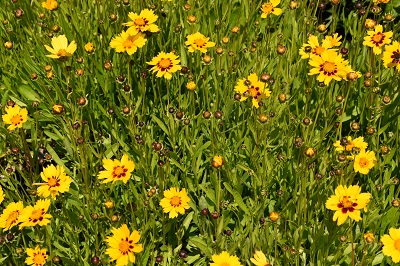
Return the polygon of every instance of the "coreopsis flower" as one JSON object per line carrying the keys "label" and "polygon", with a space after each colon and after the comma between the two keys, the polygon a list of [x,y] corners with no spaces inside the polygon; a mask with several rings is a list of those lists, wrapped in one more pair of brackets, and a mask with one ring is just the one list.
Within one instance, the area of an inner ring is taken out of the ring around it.
{"label": "coreopsis flower", "polygon": [[325,205],[327,209],[336,211],[333,217],[333,221],[337,221],[337,225],[340,225],[344,223],[348,217],[356,221],[360,221],[362,219],[360,214],[360,210],[363,209],[367,212],[367,204],[369,203],[371,195],[370,193],[361,193],[361,188],[357,185],[346,187],[348,186],[339,185],[335,190],[335,195],[331,196],[327,201]]}
{"label": "coreopsis flower", "polygon": [[393,35],[393,31],[383,32],[383,26],[381,25],[377,25],[374,31],[368,31],[368,36],[364,37],[364,41],[363,44],[364,46],[373,47],[373,53],[377,55],[381,54],[382,53],[382,49],[381,47],[385,45],[390,43]]}
{"label": "coreopsis flower", "polygon": [[117,53],[121,53],[126,52],[130,55],[134,54],[137,50],[139,48],[143,47],[147,41],[144,34],[142,33],[138,33],[135,35],[131,35],[124,31],[122,31],[119,35],[119,36],[113,38],[110,43],[110,47],[115,49]]}
{"label": "coreopsis flower", "polygon": [[142,244],[136,244],[140,241],[140,236],[139,232],[135,230],[131,233],[126,224],[124,224],[118,228],[112,228],[111,232],[112,232],[113,236],[107,237],[106,241],[109,247],[106,251],[106,254],[110,256],[111,261],[116,261],[116,266],[124,266],[129,264],[129,261],[135,264],[135,257],[134,253],[140,253],[143,249]]}
{"label": "coreopsis flower", "polygon": [[179,65],[180,61],[178,58],[178,56],[171,52],[169,53],[161,52],[149,62],[147,62],[148,65],[152,65],[155,66],[151,68],[152,73],[157,72],[156,76],[158,77],[162,77],[164,76],[168,80],[172,78],[172,74],[170,73],[175,73],[176,71],[181,70],[182,67]]}
{"label": "coreopsis flower", "polygon": [[370,30],[372,29],[376,26],[377,22],[375,20],[371,19],[366,19],[365,23],[364,25],[366,29]]}
{"label": "coreopsis flower", "polygon": [[374,4],[387,3],[391,0],[373,0]]}
{"label": "coreopsis flower", "polygon": [[339,140],[334,143],[334,147],[336,147],[335,151],[350,151],[350,152],[354,149],[352,148],[356,148],[360,150],[364,150],[368,147],[368,143],[364,142],[364,137],[360,137],[356,138],[353,140],[351,136],[347,136],[346,139],[347,141],[346,146],[342,146],[341,143],[341,141]]}
{"label": "coreopsis flower", "polygon": [[230,256],[228,252],[224,251],[223,250],[220,254],[216,254],[212,255],[212,257],[213,263],[210,263],[210,266],[242,266],[237,256]]}
{"label": "coreopsis flower", "polygon": [[145,9],[144,9],[139,14],[131,12],[128,15],[131,20],[132,21],[126,22],[128,23],[123,23],[124,26],[129,26],[127,33],[132,36],[134,36],[140,32],[158,32],[159,30],[158,26],[154,24],[153,24],[158,18],[158,16],[154,14],[153,10]]}
{"label": "coreopsis flower", "polygon": [[329,48],[327,49],[334,47],[340,46],[342,43],[340,41],[342,37],[343,36],[339,36],[338,33],[336,33],[332,36],[330,35],[326,36],[324,40],[322,41],[323,45],[324,46]]}
{"label": "coreopsis flower", "polygon": [[393,262],[396,263],[400,262],[400,228],[396,229],[397,228],[390,228],[389,230],[389,234],[386,234],[382,236],[381,241],[383,245],[382,251],[385,256],[389,256],[391,257]]}
{"label": "coreopsis flower", "polygon": [[63,105],[59,104],[56,104],[52,106],[52,110],[54,114],[62,114],[64,112],[64,108]]}
{"label": "coreopsis flower", "polygon": [[10,124],[7,129],[9,130],[13,130],[16,128],[22,128],[22,126],[28,119],[28,112],[26,108],[22,108],[18,105],[16,104],[13,106],[6,106],[5,109],[6,114],[2,115],[3,122],[6,124]]}
{"label": "coreopsis flower", "polygon": [[366,233],[365,233],[363,237],[366,242],[370,244],[374,242],[375,237],[373,233],[369,232],[368,232]]}
{"label": "coreopsis flower", "polygon": [[386,46],[383,55],[382,60],[383,58],[384,66],[387,68],[395,67],[399,73],[400,71],[400,43],[396,41],[394,41],[393,44]]}
{"label": "coreopsis flower", "polygon": [[51,41],[52,47],[46,46],[48,45],[44,45],[47,50],[52,54],[49,55],[45,55],[48,57],[61,60],[65,60],[72,56],[74,52],[75,52],[77,48],[77,44],[73,40],[68,46],[68,41],[65,35],[61,35],[57,37],[53,37]]}
{"label": "coreopsis flower", "polygon": [[302,59],[306,59],[311,58],[315,56],[321,56],[322,53],[332,47],[332,43],[330,41],[324,40],[320,46],[320,44],[317,36],[313,35],[310,35],[306,44],[305,42],[299,50],[299,54],[300,54]]}
{"label": "coreopsis flower", "polygon": [[42,7],[47,9],[51,11],[53,11],[57,9],[58,8],[58,4],[56,0],[47,0],[44,2],[42,2]]}
{"label": "coreopsis flower", "polygon": [[212,165],[214,168],[218,168],[222,167],[222,166],[224,162],[223,158],[222,157],[222,156],[217,155],[215,156],[214,157],[212,161]]}
{"label": "coreopsis flower", "polygon": [[192,53],[193,52],[197,50],[198,50],[203,53],[205,53],[207,52],[207,48],[213,47],[215,46],[215,42],[210,42],[209,39],[199,32],[197,32],[193,34],[187,36],[187,40],[184,44],[188,46],[188,51]]}
{"label": "coreopsis flower", "polygon": [[190,199],[187,194],[185,187],[181,190],[178,188],[173,187],[168,190],[164,190],[164,197],[160,202],[160,206],[164,208],[163,209],[164,213],[169,213],[169,218],[173,218],[177,217],[179,213],[184,214],[185,213],[185,209],[189,209],[191,207],[187,204],[190,200]]}
{"label": "coreopsis flower", "polygon": [[93,53],[95,48],[94,49],[94,45],[90,42],[86,43],[88,44],[85,44],[84,48],[86,52],[90,54],[91,53]]}
{"label": "coreopsis flower", "polygon": [[45,168],[44,168],[41,174],[42,179],[46,183],[39,183],[40,187],[38,187],[37,191],[39,196],[47,197],[51,196],[54,200],[59,193],[63,193],[69,191],[70,184],[72,180],[69,176],[68,177],[64,171],[63,166],[58,166],[51,165]]}
{"label": "coreopsis flower", "polygon": [[0,204],[3,202],[4,198],[4,193],[2,188],[0,185]]}
{"label": "coreopsis flower", "polygon": [[280,0],[270,0],[270,1],[263,3],[261,7],[261,18],[267,18],[270,14],[279,15],[282,13],[282,9],[278,8],[277,7],[277,6],[280,2]]}
{"label": "coreopsis flower", "polygon": [[372,169],[376,164],[377,162],[374,151],[370,151],[366,152],[365,150],[361,150],[360,154],[355,155],[354,164],[354,170],[355,172],[359,172],[362,174],[368,174],[371,168]]}
{"label": "coreopsis flower", "polygon": [[186,84],[186,88],[191,91],[195,90],[197,86],[196,86],[195,82],[191,81]]}
{"label": "coreopsis flower", "polygon": [[105,158],[103,160],[103,166],[106,170],[101,171],[98,176],[99,179],[106,179],[101,182],[104,183],[115,182],[121,180],[126,184],[128,180],[129,180],[131,176],[131,172],[135,169],[135,163],[132,161],[130,161],[127,154],[124,154],[121,159],[121,161],[120,161],[116,159],[113,160]]}
{"label": "coreopsis flower", "polygon": [[312,57],[309,63],[313,68],[310,70],[309,75],[314,75],[318,74],[317,80],[320,82],[324,82],[327,86],[333,79],[339,81],[346,78],[349,68],[347,67],[348,61],[345,60],[333,50],[327,50],[322,53],[320,57],[316,56]]}
{"label": "coreopsis flower", "polygon": [[251,260],[250,261],[257,266],[270,266],[270,264],[267,260],[265,254],[261,251],[255,251],[254,257],[249,259]]}
{"label": "coreopsis flower", "polygon": [[247,78],[241,79],[238,81],[236,86],[235,87],[235,91],[241,94],[241,95],[240,101],[244,101],[248,98],[251,97],[253,106],[257,108],[259,107],[259,103],[262,99],[270,97],[270,90],[266,88],[267,84],[260,81],[259,81],[258,77],[255,73],[251,73]]}
{"label": "coreopsis flower", "polygon": [[47,249],[42,249],[38,246],[36,246],[35,249],[29,248],[26,249],[26,252],[28,256],[25,261],[26,264],[28,265],[39,266],[43,266],[46,262],[48,257],[47,253]]}
{"label": "coreopsis flower", "polygon": [[21,213],[24,208],[22,200],[18,202],[13,202],[9,204],[8,205],[3,211],[3,212],[0,216],[0,228],[3,228],[3,232],[9,230],[20,222],[19,218]]}
{"label": "coreopsis flower", "polygon": [[34,206],[28,206],[23,209],[18,220],[22,223],[19,225],[19,229],[21,229],[28,226],[33,226],[37,225],[42,226],[46,225],[50,222],[49,218],[53,216],[47,213],[51,203],[50,199],[46,199],[44,200],[38,200],[35,204]]}

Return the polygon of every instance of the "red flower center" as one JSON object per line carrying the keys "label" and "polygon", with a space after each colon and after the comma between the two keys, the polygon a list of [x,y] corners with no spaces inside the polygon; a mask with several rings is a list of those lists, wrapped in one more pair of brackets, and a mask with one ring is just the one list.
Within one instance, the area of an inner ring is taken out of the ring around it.
{"label": "red flower center", "polygon": [[338,203],[338,208],[340,208],[342,209],[342,213],[352,212],[354,211],[354,206],[355,208],[358,204],[357,203],[352,201],[349,196],[343,196],[343,197],[339,204]]}
{"label": "red flower center", "polygon": [[175,196],[171,198],[170,203],[173,207],[179,207],[181,205],[181,201],[180,197],[176,196]]}

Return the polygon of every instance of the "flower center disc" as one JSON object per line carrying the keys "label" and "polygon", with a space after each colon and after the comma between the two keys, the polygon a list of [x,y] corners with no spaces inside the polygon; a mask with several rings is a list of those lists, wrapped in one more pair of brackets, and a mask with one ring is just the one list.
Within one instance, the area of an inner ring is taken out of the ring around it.
{"label": "flower center disc", "polygon": [[15,223],[18,218],[19,214],[19,212],[18,211],[14,211],[10,213],[6,221],[6,225],[10,225]]}
{"label": "flower center disc", "polygon": [[43,265],[46,261],[46,260],[42,254],[41,253],[35,254],[34,252],[34,256],[33,261],[35,264],[36,265]]}
{"label": "flower center disc", "polygon": [[125,172],[124,169],[124,167],[118,166],[117,166],[114,171],[114,174],[119,177],[120,176]]}
{"label": "flower center disc", "polygon": [[62,57],[64,57],[68,55],[67,51],[65,49],[61,49],[57,52],[57,56]]}
{"label": "flower center disc", "polygon": [[377,43],[381,43],[384,38],[384,35],[382,33],[379,33],[375,34],[372,38],[373,42]]}
{"label": "flower center disc", "polygon": [[320,55],[321,55],[325,50],[326,49],[320,46],[316,47],[314,50],[315,54]]}
{"label": "flower center disc", "polygon": [[180,206],[181,200],[179,197],[175,196],[171,198],[170,203],[172,206],[176,207]]}
{"label": "flower center disc", "polygon": [[366,158],[360,158],[359,162],[359,166],[362,168],[364,168],[368,166],[369,162]]}
{"label": "flower center disc", "polygon": [[394,246],[396,250],[400,251],[400,239],[398,239],[394,242]]}
{"label": "flower center disc", "polygon": [[353,207],[353,202],[347,199],[347,198],[346,196],[343,200],[342,205],[343,203],[343,207],[348,209],[349,208]]}
{"label": "flower center disc", "polygon": [[23,120],[21,116],[19,115],[15,115],[11,118],[11,123],[14,125],[16,125],[21,124],[19,123]]}
{"label": "flower center disc", "polygon": [[202,47],[207,43],[202,39],[196,39],[194,42],[194,44],[198,47]]}
{"label": "flower center disc", "polygon": [[51,187],[53,187],[57,185],[57,177],[56,179],[53,175],[52,177],[48,179],[48,185]]}
{"label": "flower center disc", "polygon": [[124,41],[123,44],[123,45],[125,49],[130,49],[133,45],[133,41],[129,39],[128,39]]}
{"label": "flower center disc", "polygon": [[328,73],[333,73],[335,71],[336,65],[334,63],[330,62],[325,62],[323,66],[323,70]]}
{"label": "flower center disc", "polygon": [[134,22],[137,26],[142,26],[146,25],[146,23],[144,19],[142,18],[136,18]]}
{"label": "flower center disc", "polygon": [[170,59],[164,59],[164,58],[159,62],[159,66],[164,69],[168,68],[171,64],[171,63]]}
{"label": "flower center disc", "polygon": [[400,52],[398,51],[393,53],[393,58],[396,60],[400,60]]}
{"label": "flower center disc", "polygon": [[31,217],[29,217],[33,220],[37,220],[36,221],[40,219],[42,215],[42,211],[40,210],[34,210],[32,213]]}
{"label": "flower center disc", "polygon": [[129,250],[129,244],[126,240],[122,240],[120,244],[119,245],[119,250],[123,253],[127,253]]}
{"label": "flower center disc", "polygon": [[268,14],[273,12],[274,8],[272,4],[270,3],[265,3],[262,7],[262,9],[263,13],[267,13]]}

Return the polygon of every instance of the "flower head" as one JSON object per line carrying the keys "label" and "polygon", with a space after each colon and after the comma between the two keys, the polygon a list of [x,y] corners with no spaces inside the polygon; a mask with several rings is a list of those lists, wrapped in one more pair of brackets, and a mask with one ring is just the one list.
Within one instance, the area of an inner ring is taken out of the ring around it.
{"label": "flower head", "polygon": [[346,138],[347,142],[345,146],[343,146],[341,145],[341,141],[339,140],[334,143],[334,147],[336,147],[335,151],[348,151],[350,152],[354,149],[352,148],[356,148],[360,150],[364,150],[368,147],[368,143],[364,142],[364,137],[360,137],[356,138],[353,140],[351,136],[347,136]]}
{"label": "flower head", "polygon": [[51,165],[45,168],[41,174],[42,179],[46,183],[40,183],[41,186],[37,189],[38,195],[45,197],[47,197],[51,195],[54,200],[59,193],[63,193],[69,191],[70,184],[72,180],[69,176],[68,177],[64,171],[63,166],[58,166]]}
{"label": "flower head", "polygon": [[339,81],[346,78],[347,73],[352,69],[348,67],[348,61],[345,60],[333,50],[327,50],[322,53],[320,57],[316,56],[312,57],[309,63],[313,68],[310,70],[309,75],[314,75],[318,74],[317,80],[320,82],[324,82],[327,86],[333,79]]}
{"label": "flower head", "polygon": [[336,33],[332,36],[328,35],[329,36],[326,36],[322,43],[324,44],[322,45],[328,48],[336,47],[341,45],[342,43],[340,41],[342,37],[343,36],[339,36],[338,33]]}
{"label": "flower head", "polygon": [[86,52],[90,54],[91,53],[93,53],[95,48],[94,49],[94,45],[90,42],[86,43],[88,44],[85,44],[84,48]]}
{"label": "flower head", "polygon": [[20,230],[21,229],[28,226],[33,226],[37,225],[42,226],[46,225],[51,222],[49,221],[51,220],[47,219],[52,217],[51,215],[47,213],[51,203],[50,199],[47,199],[43,200],[38,200],[35,205],[36,206],[28,206],[23,209],[20,215],[19,219],[21,223],[19,226]]}
{"label": "flower head", "polygon": [[393,32],[391,31],[387,32],[383,32],[383,26],[381,25],[377,25],[374,31],[368,31],[368,36],[364,37],[364,41],[363,44],[364,46],[373,47],[373,50],[374,54],[378,55],[382,53],[382,51],[381,47],[391,42],[391,37],[393,36]]}
{"label": "flower head", "polygon": [[25,263],[28,265],[38,266],[42,266],[46,263],[48,256],[46,253],[47,251],[47,249],[40,249],[39,245],[34,248],[36,249],[28,248],[27,247],[26,252],[28,256],[28,258],[26,258]]}
{"label": "flower head", "polygon": [[10,124],[7,129],[9,130],[13,130],[16,128],[21,128],[24,122],[25,123],[28,119],[28,112],[26,108],[22,108],[16,104],[13,106],[6,106],[5,109],[6,114],[2,115],[3,122],[6,124]]}
{"label": "flower head", "polygon": [[261,251],[255,251],[254,257],[249,259],[251,260],[250,261],[257,266],[270,266],[270,264],[267,260],[265,254]]}
{"label": "flower head", "polygon": [[137,50],[139,48],[143,47],[147,41],[144,34],[140,33],[134,34],[136,35],[131,35],[124,31],[123,30],[119,36],[113,38],[110,43],[110,47],[116,49],[117,54],[118,53],[127,52],[129,56],[130,55],[134,54]]}
{"label": "flower head", "polygon": [[354,170],[355,172],[359,172],[362,174],[368,174],[370,170],[374,167],[377,162],[374,151],[370,151],[366,152],[365,150],[361,150],[360,154],[355,155],[354,164]]}
{"label": "flower head", "polygon": [[42,7],[47,9],[51,11],[53,11],[57,9],[58,8],[58,4],[56,0],[47,0],[44,2],[42,2]]}
{"label": "flower head", "polygon": [[99,179],[106,179],[101,183],[117,182],[115,181],[121,180],[126,184],[129,179],[130,179],[131,173],[135,168],[135,163],[132,161],[130,161],[127,154],[124,154],[121,159],[121,161],[120,161],[116,159],[112,160],[107,158],[103,159],[103,165],[105,169],[105,170],[101,171],[98,176]]}
{"label": "flower head", "polygon": [[13,202],[8,205],[3,211],[3,212],[0,216],[0,228],[3,228],[4,231],[6,231],[17,225],[20,221],[20,215],[23,209],[24,209],[22,200],[18,202]]}
{"label": "flower head", "polygon": [[0,205],[2,203],[4,199],[4,195],[2,187],[0,185]]}
{"label": "flower head", "polygon": [[276,7],[280,2],[280,0],[271,0],[268,2],[266,2],[262,4],[261,9],[261,18],[267,18],[270,14],[279,15],[282,13],[282,9]]}
{"label": "flower head", "polygon": [[218,168],[222,167],[223,163],[224,165],[224,161],[222,157],[223,156],[217,155],[215,156],[214,156],[212,161],[212,165],[214,168]]}
{"label": "flower head", "polygon": [[45,55],[48,57],[61,60],[65,60],[72,56],[75,51],[77,48],[75,41],[72,41],[68,46],[68,41],[65,35],[61,35],[57,37],[53,37],[51,42],[52,46],[52,47],[45,45],[45,48],[52,54],[50,55]]}
{"label": "flower head", "polygon": [[111,232],[112,232],[113,236],[107,237],[106,241],[109,247],[106,252],[110,257],[112,262],[113,261],[117,260],[116,265],[119,266],[123,266],[128,265],[129,261],[133,263],[135,262],[135,257],[134,253],[140,253],[143,249],[142,244],[136,244],[140,241],[140,236],[139,232],[135,230],[131,233],[126,224],[124,224],[118,228],[112,228]]}
{"label": "flower head", "polygon": [[322,53],[332,47],[332,42],[328,40],[324,40],[320,46],[320,44],[317,36],[313,35],[310,35],[307,42],[303,44],[299,51],[300,54],[302,59],[306,59],[311,58],[315,56],[321,56]]}
{"label": "flower head", "polygon": [[400,228],[396,229],[397,228],[390,228],[389,231],[389,235],[386,234],[382,236],[381,241],[383,245],[382,251],[385,256],[390,256],[392,259],[394,263],[396,263],[400,262]]}
{"label": "flower head", "polygon": [[148,65],[152,65],[155,66],[151,68],[152,73],[157,72],[157,77],[163,77],[163,76],[167,79],[171,79],[172,77],[172,73],[177,72],[175,71],[181,70],[182,67],[179,65],[180,61],[176,55],[174,53],[170,52],[170,53],[161,52],[149,62],[147,62]]}
{"label": "flower head", "polygon": [[263,83],[264,82],[259,81],[257,74],[253,73],[246,78],[242,79],[240,79],[235,87],[235,91],[241,94],[241,96],[240,101],[244,101],[251,96],[252,100],[253,106],[257,108],[259,107],[259,103],[262,99],[267,98],[270,96],[270,91],[266,88],[264,88],[268,85]]}
{"label": "flower head", "polygon": [[164,208],[163,209],[164,213],[169,213],[169,218],[173,218],[177,217],[179,213],[184,214],[185,213],[185,209],[189,209],[191,207],[187,204],[190,200],[186,192],[186,189],[184,188],[181,190],[178,188],[173,187],[168,190],[164,190],[164,197],[160,202],[160,206]]}
{"label": "flower head", "polygon": [[340,185],[335,189],[335,195],[331,196],[327,201],[325,205],[327,209],[336,211],[333,217],[333,221],[337,221],[337,225],[340,225],[344,223],[348,217],[356,221],[360,221],[362,219],[360,215],[360,210],[363,209],[367,212],[367,207],[366,207],[370,200],[371,194],[369,193],[361,193],[361,188],[356,185],[347,187]]}
{"label": "flower head", "polygon": [[212,255],[212,257],[213,263],[210,263],[210,266],[242,266],[237,256],[230,256],[228,252],[224,251],[221,252],[221,253],[217,255],[217,254]]}
{"label": "flower head", "polygon": [[132,21],[126,22],[128,23],[123,23],[124,26],[129,26],[127,33],[132,36],[136,35],[140,32],[147,32],[145,31],[154,32],[158,32],[159,30],[158,26],[154,24],[153,23],[157,20],[158,16],[154,14],[154,12],[153,11],[148,9],[144,9],[139,14],[131,12],[128,15],[131,20]]}
{"label": "flower head", "polygon": [[384,66],[387,68],[396,67],[397,71],[400,72],[400,43],[396,41],[394,41],[392,45],[389,45],[385,47],[385,50],[383,54],[383,58]]}
{"label": "flower head", "polygon": [[195,90],[196,88],[197,87],[195,82],[191,81],[186,84],[186,88],[191,91]]}
{"label": "flower head", "polygon": [[193,34],[187,36],[187,40],[184,44],[188,46],[188,51],[192,53],[193,52],[196,50],[198,50],[203,53],[206,53],[208,48],[216,46],[214,42],[210,42],[209,39],[199,32],[197,32]]}

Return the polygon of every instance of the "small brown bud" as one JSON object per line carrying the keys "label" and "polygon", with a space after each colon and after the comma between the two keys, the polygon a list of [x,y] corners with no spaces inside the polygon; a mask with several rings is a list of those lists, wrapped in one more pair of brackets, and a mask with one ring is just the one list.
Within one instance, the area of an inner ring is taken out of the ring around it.
{"label": "small brown bud", "polygon": [[286,47],[282,45],[278,45],[277,49],[277,53],[280,55],[286,54],[285,53],[286,51]]}
{"label": "small brown bud", "polygon": [[291,1],[289,5],[289,8],[293,10],[293,9],[297,9],[299,5],[299,2],[297,1]]}
{"label": "small brown bud", "polygon": [[58,25],[54,25],[52,28],[52,31],[56,33],[59,31],[60,31],[60,27]]}
{"label": "small brown bud", "polygon": [[391,101],[391,97],[386,95],[384,96],[383,96],[382,100],[384,104],[389,104]]}
{"label": "small brown bud", "polygon": [[223,54],[224,50],[222,47],[217,47],[216,52],[219,56],[220,55]]}
{"label": "small brown bud", "polygon": [[238,26],[234,26],[231,31],[233,32],[231,33],[238,33],[239,31],[239,27]]}
{"label": "small brown bud", "polygon": [[76,71],[76,75],[79,76],[83,76],[84,74],[84,69],[80,68],[79,67]]}
{"label": "small brown bud", "polygon": [[188,19],[189,23],[193,23],[192,24],[196,22],[196,17],[194,16],[189,16]]}
{"label": "small brown bud", "polygon": [[396,208],[398,208],[400,205],[400,201],[397,199],[396,199],[392,201],[392,206]]}
{"label": "small brown bud", "polygon": [[317,30],[321,33],[325,32],[327,28],[325,24],[320,24],[317,29]]}
{"label": "small brown bud", "polygon": [[280,94],[279,94],[278,98],[280,102],[280,103],[284,103],[286,100],[286,94],[282,93]]}
{"label": "small brown bud", "polygon": [[260,119],[258,120],[262,123],[266,123],[268,120],[268,116],[265,114],[260,114],[258,119]]}
{"label": "small brown bud", "polygon": [[360,126],[358,122],[352,122],[351,125],[351,129],[354,131],[358,131],[360,128]]}
{"label": "small brown bud", "polygon": [[113,13],[111,13],[109,17],[109,19],[113,22],[115,22],[117,19],[117,15]]}
{"label": "small brown bud", "polygon": [[191,6],[191,5],[186,3],[184,6],[185,11],[186,10],[190,10]]}
{"label": "small brown bud", "polygon": [[387,146],[382,146],[381,149],[381,153],[385,155],[389,153],[390,152],[390,148]]}
{"label": "small brown bud", "polygon": [[82,96],[78,99],[78,105],[82,106],[86,104],[87,102],[86,98]]}

